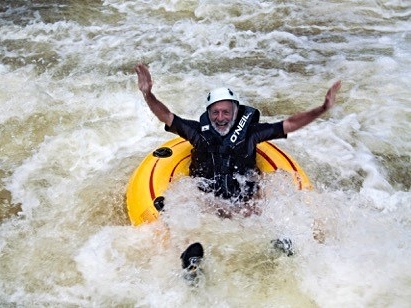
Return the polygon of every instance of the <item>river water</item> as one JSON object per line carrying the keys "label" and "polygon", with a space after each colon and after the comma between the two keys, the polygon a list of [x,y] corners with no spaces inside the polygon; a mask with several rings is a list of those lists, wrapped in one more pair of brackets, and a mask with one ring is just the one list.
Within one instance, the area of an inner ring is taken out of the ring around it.
{"label": "river water", "polygon": [[[129,307],[409,307],[411,300],[411,136],[411,3],[405,0],[311,1],[213,1],[171,0],[165,1],[89,0],[51,1],[1,0],[0,5],[0,125],[1,139],[0,162],[0,306]],[[213,86],[228,85],[240,94],[242,101],[260,109],[265,121],[275,121],[321,104],[328,86],[340,78],[343,82],[336,106],[319,120],[275,143],[295,158],[308,174],[315,188],[311,191],[296,191],[288,177],[280,172],[263,177],[262,215],[222,220],[208,211],[214,200],[199,193],[189,177],[173,183],[166,193],[166,211],[160,221],[138,227],[130,226],[125,205],[125,195],[128,179],[147,153],[173,136],[163,130],[163,126],[150,112],[137,89],[133,65],[140,61],[148,63],[155,82],[154,93],[178,115],[197,119],[203,110],[206,94]],[[198,288],[188,287],[181,276],[179,255],[188,244],[200,240],[205,248],[204,275]],[[297,253],[289,259],[270,250],[270,240],[280,237],[291,237]],[[313,228],[322,231],[322,240],[313,239]]]}

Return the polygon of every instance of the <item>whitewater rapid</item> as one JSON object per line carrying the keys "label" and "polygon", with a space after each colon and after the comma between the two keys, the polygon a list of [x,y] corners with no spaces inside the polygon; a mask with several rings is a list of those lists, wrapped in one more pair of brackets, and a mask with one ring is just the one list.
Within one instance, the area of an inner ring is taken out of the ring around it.
{"label": "whitewater rapid", "polygon": [[[411,112],[409,79],[411,64],[411,7],[407,1],[287,1],[122,1],[118,0],[96,1],[6,1],[0,3],[0,125],[1,139],[0,162],[0,306],[133,307],[408,307],[411,300],[411,253],[409,239],[411,234],[410,153]],[[222,220],[208,211],[213,200],[199,192],[189,177],[173,183],[165,194],[167,210],[158,222],[137,227],[131,226],[127,215],[125,193],[129,177],[145,156],[165,141],[173,137],[151,113],[137,89],[133,66],[140,61],[149,64],[154,82],[153,92],[176,114],[194,120],[201,115],[208,90],[226,84],[239,93],[242,102],[260,109],[263,121],[278,121],[296,112],[320,105],[328,88],[339,78],[343,83],[335,108],[313,123],[275,143],[296,159],[309,176],[315,188],[311,191],[298,191],[283,173],[265,175],[262,184],[264,194],[259,203],[263,210],[260,216]],[[204,280],[200,289],[192,290],[182,280],[179,256],[188,244],[200,240],[205,247]],[[291,237],[297,253],[290,258],[273,254],[269,241],[279,237]],[[318,221],[326,237],[320,244],[312,235]]]}

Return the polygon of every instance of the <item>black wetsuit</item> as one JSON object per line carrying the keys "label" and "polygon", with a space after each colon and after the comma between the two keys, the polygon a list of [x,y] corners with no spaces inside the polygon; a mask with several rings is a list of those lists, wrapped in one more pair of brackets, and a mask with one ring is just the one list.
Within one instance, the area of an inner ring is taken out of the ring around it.
{"label": "black wetsuit", "polygon": [[[259,117],[259,111],[253,108],[240,105],[236,122],[228,134],[223,137],[213,129],[209,120],[207,112],[202,115],[199,121],[183,119],[175,115],[171,127],[166,126],[166,130],[177,134],[188,141],[193,145],[192,156],[192,160],[190,166],[190,176],[199,177],[205,180],[199,182],[199,188],[205,191],[213,191],[216,196],[220,196],[226,199],[230,198],[242,201],[248,200],[254,193],[257,187],[252,179],[247,177],[258,172],[256,165],[256,148],[257,144],[263,141],[287,137],[283,130],[283,122],[271,123],[258,123]],[[246,176],[245,181],[239,181],[237,176]]]}

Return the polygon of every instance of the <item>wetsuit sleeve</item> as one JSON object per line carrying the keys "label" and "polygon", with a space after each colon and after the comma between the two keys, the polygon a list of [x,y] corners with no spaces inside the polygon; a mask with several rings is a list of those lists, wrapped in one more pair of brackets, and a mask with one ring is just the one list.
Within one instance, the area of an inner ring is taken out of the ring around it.
{"label": "wetsuit sleeve", "polygon": [[273,123],[258,123],[250,127],[251,131],[251,135],[254,139],[255,143],[258,143],[274,139],[287,138],[287,134],[284,133],[283,126],[283,121],[279,122]]}
{"label": "wetsuit sleeve", "polygon": [[174,133],[187,140],[194,146],[198,141],[200,137],[199,133],[200,123],[197,121],[189,120],[181,118],[175,115],[172,123],[171,126],[169,126],[165,125],[165,129],[166,131]]}

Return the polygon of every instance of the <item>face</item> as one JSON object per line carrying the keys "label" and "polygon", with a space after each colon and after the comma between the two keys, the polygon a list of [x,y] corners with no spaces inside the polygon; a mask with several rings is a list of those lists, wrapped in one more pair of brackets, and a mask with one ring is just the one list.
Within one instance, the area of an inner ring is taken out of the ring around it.
{"label": "face", "polygon": [[234,124],[237,114],[237,105],[229,100],[220,101],[215,103],[211,105],[208,111],[210,121],[214,129],[222,136],[226,136]]}

